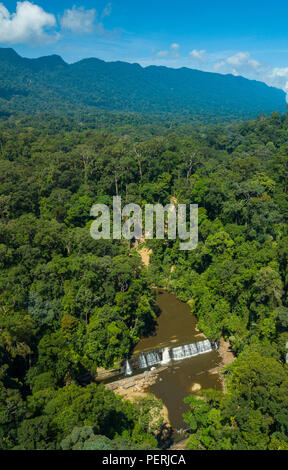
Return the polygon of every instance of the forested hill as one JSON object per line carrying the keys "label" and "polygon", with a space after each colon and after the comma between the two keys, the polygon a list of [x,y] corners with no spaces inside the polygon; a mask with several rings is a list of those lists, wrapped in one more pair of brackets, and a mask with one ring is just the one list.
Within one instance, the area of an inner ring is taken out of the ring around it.
{"label": "forested hill", "polygon": [[[130,356],[139,339],[153,333],[157,311],[153,286],[165,287],[187,303],[197,318],[198,329],[212,340],[228,338],[236,359],[225,372],[225,394],[212,390],[204,392],[200,400],[193,394],[186,401],[191,410],[183,416],[191,432],[187,446],[192,450],[288,450],[288,366],[286,362],[288,337],[288,115],[275,113],[271,117],[229,126],[187,126],[187,132],[170,132],[165,135],[145,132],[143,140],[136,128],[134,137],[92,128],[67,130],[65,119],[48,121],[8,120],[0,125],[0,450],[78,450],[153,449],[158,445],[153,432],[163,428],[159,410],[161,403],[149,396],[131,404],[95,382],[100,368],[118,368],[123,359]],[[180,204],[195,203],[199,205],[199,242],[196,250],[179,251],[179,240],[146,240],[146,246],[152,252],[149,267],[145,268],[138,253],[124,240],[92,240],[89,231],[91,225],[90,210],[94,203],[111,204],[116,191],[122,198],[123,206],[134,201],[143,209],[146,204],[168,204],[173,196]]]}
{"label": "forested hill", "polygon": [[224,75],[199,71],[186,68],[176,69],[154,66],[144,68],[139,65],[122,62],[114,62],[108,63],[98,59],[86,59],[70,65],[64,62],[62,58],[56,55],[34,59],[21,58],[13,49],[0,48],[0,112],[3,116],[7,113],[61,112],[70,113],[82,111],[87,112],[94,112],[98,110],[131,112],[156,114],[167,113],[197,117],[208,120],[216,117],[220,119],[236,119],[253,117],[263,113],[267,114],[276,110],[281,112],[285,110],[286,102],[284,92],[263,83],[229,75]]}

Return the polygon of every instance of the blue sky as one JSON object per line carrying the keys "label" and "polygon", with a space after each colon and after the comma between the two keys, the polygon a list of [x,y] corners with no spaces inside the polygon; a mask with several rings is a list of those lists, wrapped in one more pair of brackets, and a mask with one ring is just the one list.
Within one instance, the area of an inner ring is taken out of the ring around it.
{"label": "blue sky", "polygon": [[277,86],[288,92],[288,1],[246,0],[239,2],[230,1],[158,0],[101,0],[59,1],[49,0],[22,1],[0,0],[0,47],[13,47],[19,53],[27,57],[35,57],[51,54],[59,54],[68,62],[73,62],[86,57],[96,57],[106,60],[121,60],[140,63],[145,66],[151,64],[178,67],[184,66],[214,72],[239,74],[252,79],[262,80],[271,85]]}

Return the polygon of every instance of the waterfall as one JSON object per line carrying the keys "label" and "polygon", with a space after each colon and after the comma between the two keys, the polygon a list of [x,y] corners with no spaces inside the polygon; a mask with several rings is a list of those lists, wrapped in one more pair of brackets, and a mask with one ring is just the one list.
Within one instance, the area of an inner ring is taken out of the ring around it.
{"label": "waterfall", "polygon": [[213,349],[211,342],[207,339],[202,341],[181,346],[169,349],[168,347],[157,351],[150,351],[141,353],[138,358],[138,368],[143,369],[154,366],[158,364],[168,364],[172,359],[176,361],[206,353],[212,351]]}
{"label": "waterfall", "polygon": [[174,360],[182,360],[182,359],[191,357],[208,352],[209,352],[213,350],[212,346],[209,340],[208,339],[197,343],[193,343],[191,344],[178,347],[172,349],[172,356]]}
{"label": "waterfall", "polygon": [[149,352],[146,354],[146,358],[148,366],[152,366],[157,364],[161,362],[160,354],[157,352]]}
{"label": "waterfall", "polygon": [[140,354],[140,355],[138,359],[139,368],[147,368],[148,366],[146,359],[146,357],[144,353]]}
{"label": "waterfall", "polygon": [[169,348],[168,347],[163,350],[162,359],[161,363],[164,364],[168,364],[171,360]]}
{"label": "waterfall", "polygon": [[212,346],[209,340],[204,340],[204,341],[197,343],[197,345],[199,353],[200,354],[210,351],[212,351]]}
{"label": "waterfall", "polygon": [[125,375],[127,376],[131,376],[133,372],[133,371],[128,360],[126,361],[125,370]]}
{"label": "waterfall", "polygon": [[172,356],[174,360],[181,360],[185,358],[192,357],[199,354],[197,346],[197,343],[191,343],[193,344],[177,347],[172,349]]}
{"label": "waterfall", "polygon": [[148,351],[150,352],[140,354],[139,358],[138,359],[139,368],[146,368],[157,365],[158,364],[161,362],[161,357],[160,352],[154,351]]}

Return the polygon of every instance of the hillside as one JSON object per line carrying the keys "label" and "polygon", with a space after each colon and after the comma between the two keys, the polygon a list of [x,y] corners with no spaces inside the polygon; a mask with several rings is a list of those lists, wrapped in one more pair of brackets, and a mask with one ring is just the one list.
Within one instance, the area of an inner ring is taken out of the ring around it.
{"label": "hillside", "polygon": [[[44,123],[38,116],[32,127],[29,119],[14,119],[0,123],[0,450],[116,450],[158,449],[162,438],[171,438],[159,418],[162,404],[152,396],[140,395],[136,387],[117,389],[128,401],[123,400],[98,382],[104,370],[119,369],[138,348],[140,338],[150,341],[156,339],[155,323],[160,307],[155,298],[155,286],[166,287],[170,292],[166,301],[170,302],[172,293],[186,303],[187,316],[192,312],[197,318],[197,329],[213,342],[220,342],[220,352],[225,365],[221,338],[226,337],[236,358],[224,374],[225,393],[221,393],[207,368],[211,361],[217,366],[215,350],[201,356],[201,375],[194,357],[172,363],[156,383],[149,389],[170,408],[172,400],[177,404],[183,390],[189,395],[186,399],[185,429],[191,429],[186,448],[193,450],[288,450],[288,368],[287,364],[288,316],[288,114],[273,116],[227,126],[191,126],[185,135],[176,130],[165,135],[157,134],[136,138],[96,128],[66,130],[66,119],[56,119],[46,116]],[[146,247],[153,253],[148,267],[144,266],[136,250],[125,240],[93,240],[89,232],[91,207],[96,202],[110,204],[117,190],[124,205],[136,201],[144,211],[146,203],[168,205],[172,196],[181,204],[193,202],[199,205],[199,245],[189,253],[179,250],[179,240],[146,240]],[[171,302],[174,317],[165,317],[163,337],[178,341],[180,329],[193,340],[192,329],[181,318],[180,304]],[[195,394],[195,384],[202,386],[200,401]],[[188,373],[178,375],[183,366]],[[161,434],[154,438],[161,425]]]}
{"label": "hillside", "polygon": [[176,69],[154,66],[144,68],[139,65],[122,62],[114,62],[108,63],[98,59],[86,59],[70,65],[64,62],[62,58],[56,55],[34,59],[21,58],[13,49],[0,48],[0,113],[7,113],[64,112],[70,114],[77,111],[94,112],[98,110],[156,114],[171,113],[175,115],[200,116],[208,119],[216,115],[222,119],[254,117],[262,113],[267,114],[276,111],[284,112],[286,103],[284,92],[263,83],[229,75],[224,75],[199,71],[186,68]]}

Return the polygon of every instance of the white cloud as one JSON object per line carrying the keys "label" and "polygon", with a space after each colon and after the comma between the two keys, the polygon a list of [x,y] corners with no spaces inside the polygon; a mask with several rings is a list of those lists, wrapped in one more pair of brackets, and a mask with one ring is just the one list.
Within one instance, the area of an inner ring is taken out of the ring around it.
{"label": "white cloud", "polygon": [[61,20],[61,25],[63,29],[66,29],[78,34],[88,34],[94,31],[96,15],[96,9],[86,10],[85,11],[84,7],[79,7],[73,6],[72,9],[65,10],[63,16]]}
{"label": "white cloud", "polygon": [[231,73],[234,75],[245,75],[251,78],[253,74],[253,78],[259,73],[263,72],[263,67],[260,62],[251,57],[249,52],[238,52],[222,60],[215,63],[213,67],[215,71],[223,73]]}
{"label": "white cloud", "polygon": [[27,43],[39,43],[52,41],[58,39],[59,35],[55,33],[53,34],[47,34],[46,30],[56,26],[56,20],[54,15],[46,12],[39,6],[27,1],[22,2],[17,2],[16,11],[15,13],[10,13],[3,3],[0,3],[0,43],[6,44]]}
{"label": "white cloud", "polygon": [[226,63],[236,66],[239,65],[241,65],[249,60],[250,54],[247,52],[239,52],[231,56],[226,59]]}
{"label": "white cloud", "polygon": [[161,50],[163,51],[159,51],[157,54],[158,57],[167,57],[167,56],[169,53],[169,51],[165,50]]}
{"label": "white cloud", "polygon": [[193,50],[189,53],[190,57],[194,58],[194,59],[202,61],[203,60],[206,53],[206,50],[202,49],[204,50],[197,50],[195,49]]}
{"label": "white cloud", "polygon": [[276,86],[282,88],[288,95],[288,67],[283,67],[285,68],[273,68],[270,74],[270,83]]}
{"label": "white cloud", "polygon": [[104,9],[101,15],[101,17],[102,19],[106,17],[111,15],[112,11],[112,4],[110,3],[108,3]]}
{"label": "white cloud", "polygon": [[286,92],[288,97],[288,67],[278,68],[272,68],[271,66],[263,64],[251,57],[250,53],[246,52],[238,52],[224,59],[214,63],[213,67],[214,71],[222,73],[230,73],[236,76],[240,75],[250,79],[254,79],[262,81],[271,86],[279,88]]}
{"label": "white cloud", "polygon": [[250,66],[256,70],[260,68],[261,66],[261,64],[256,60],[251,58],[248,62]]}
{"label": "white cloud", "polygon": [[284,67],[286,68],[274,68],[272,71],[272,76],[275,77],[287,77],[288,75],[288,67]]}
{"label": "white cloud", "polygon": [[215,63],[214,62],[214,66],[213,67],[216,72],[220,71],[221,68],[225,66],[226,62],[223,60]]}
{"label": "white cloud", "polygon": [[179,56],[178,52],[180,48],[180,45],[176,43],[172,43],[169,50],[161,50],[156,53],[157,57],[161,58],[165,58],[168,57],[171,59],[176,57],[177,59]]}
{"label": "white cloud", "polygon": [[239,52],[227,58],[225,62],[228,64],[238,67],[247,66],[247,65],[254,69],[257,69],[261,65],[259,62],[252,58],[248,52]]}

